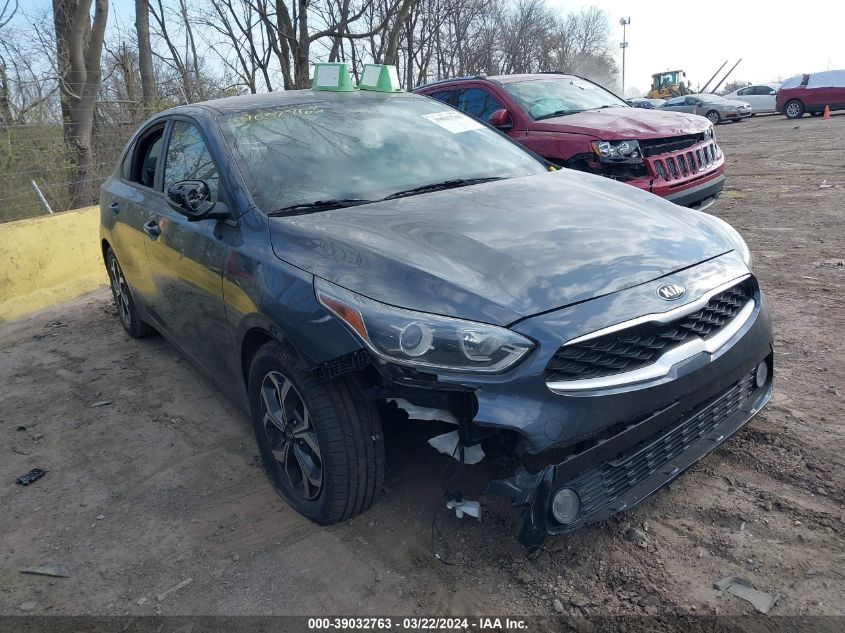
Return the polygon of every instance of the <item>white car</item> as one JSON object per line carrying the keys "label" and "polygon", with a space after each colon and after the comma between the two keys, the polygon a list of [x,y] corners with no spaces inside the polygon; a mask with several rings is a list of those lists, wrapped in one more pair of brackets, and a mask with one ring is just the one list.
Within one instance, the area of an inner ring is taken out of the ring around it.
{"label": "white car", "polygon": [[763,113],[772,113],[776,112],[776,95],[779,88],[779,84],[764,84],[760,85],[751,85],[734,91],[728,94],[724,95],[726,99],[734,99],[744,101],[750,104],[754,114]]}

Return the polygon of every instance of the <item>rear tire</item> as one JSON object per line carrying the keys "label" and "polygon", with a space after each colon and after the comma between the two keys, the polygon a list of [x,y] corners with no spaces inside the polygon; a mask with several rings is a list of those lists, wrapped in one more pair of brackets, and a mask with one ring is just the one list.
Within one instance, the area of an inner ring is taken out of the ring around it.
{"label": "rear tire", "polygon": [[134,338],[142,338],[151,335],[156,331],[141,319],[129,286],[124,277],[119,263],[113,251],[109,246],[106,252],[106,266],[115,305],[121,323],[128,334]]}
{"label": "rear tire", "polygon": [[343,521],[368,509],[381,490],[385,471],[385,452],[381,421],[376,406],[363,398],[359,384],[352,376],[319,383],[311,376],[293,351],[277,341],[270,341],[260,348],[251,362],[248,386],[250,410],[257,441],[265,469],[278,494],[302,515],[322,525]]}
{"label": "rear tire", "polygon": [[784,112],[785,116],[789,119],[795,119],[799,118],[803,116],[805,110],[802,102],[796,99],[790,101],[786,104],[784,108]]}

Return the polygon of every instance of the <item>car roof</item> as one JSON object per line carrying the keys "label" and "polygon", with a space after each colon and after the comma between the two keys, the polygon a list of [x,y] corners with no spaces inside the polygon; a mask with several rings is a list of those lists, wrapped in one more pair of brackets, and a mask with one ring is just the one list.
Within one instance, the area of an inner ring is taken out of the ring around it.
{"label": "car roof", "polygon": [[289,105],[336,102],[357,102],[369,100],[379,100],[388,97],[401,97],[420,98],[415,94],[402,92],[390,93],[371,91],[331,91],[303,89],[264,93],[242,95],[211,100],[174,107],[162,113],[169,115],[190,111],[197,107],[214,111],[222,115]]}
{"label": "car roof", "polygon": [[455,83],[460,83],[474,81],[486,81],[502,85],[520,82],[548,79],[556,77],[576,79],[582,79],[576,75],[556,72],[544,72],[540,73],[530,73],[503,75],[495,75],[487,76],[483,75],[473,76],[464,76],[440,80],[428,83],[417,87],[416,90]]}

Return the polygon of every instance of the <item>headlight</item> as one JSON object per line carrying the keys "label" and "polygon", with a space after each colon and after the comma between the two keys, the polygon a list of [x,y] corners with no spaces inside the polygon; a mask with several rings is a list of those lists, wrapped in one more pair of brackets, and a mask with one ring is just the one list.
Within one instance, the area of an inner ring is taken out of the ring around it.
{"label": "headlight", "polygon": [[384,359],[398,364],[460,372],[493,373],[500,372],[514,365],[535,346],[531,341],[512,331],[496,326],[398,308],[378,302],[320,279],[315,278],[315,290],[318,301],[355,333],[372,352]]}
{"label": "headlight", "polygon": [[752,258],[751,253],[745,241],[736,229],[722,219],[710,214],[703,214],[708,215],[723,231],[728,239],[730,240],[750,271],[752,268]]}
{"label": "headlight", "polygon": [[637,140],[625,140],[612,142],[606,141],[593,141],[591,145],[595,154],[602,160],[610,161],[619,160],[636,159],[641,157],[641,151]]}
{"label": "headlight", "polygon": [[709,140],[713,138],[714,134],[713,126],[710,126],[709,128],[704,131],[704,140]]}

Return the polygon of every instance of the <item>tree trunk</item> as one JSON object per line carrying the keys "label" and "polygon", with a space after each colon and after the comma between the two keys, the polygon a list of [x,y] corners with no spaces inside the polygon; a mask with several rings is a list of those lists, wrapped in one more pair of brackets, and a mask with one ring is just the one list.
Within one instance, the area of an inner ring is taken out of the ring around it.
{"label": "tree trunk", "polygon": [[308,29],[308,10],[309,0],[298,0],[298,14],[295,18],[295,22],[298,17],[298,41],[295,53],[294,80],[294,88],[299,89],[310,88],[311,84],[309,76],[309,71],[310,37]]}
{"label": "tree trunk", "polygon": [[90,19],[91,0],[53,0],[62,107],[65,125],[65,139],[74,156],[75,175],[69,187],[69,208],[76,208],[90,204],[93,200],[90,171],[93,160],[92,135],[94,123],[94,111],[101,78],[100,62],[108,10],[108,0],[96,0],[93,24]]}
{"label": "tree trunk", "polygon": [[407,20],[410,10],[417,0],[402,0],[399,11],[389,32],[387,48],[383,63],[388,64],[396,65],[398,61],[399,40],[402,27]]}
{"label": "tree trunk", "polygon": [[142,96],[142,101],[145,108],[145,114],[150,115],[153,104],[157,101],[150,36],[149,19],[149,0],[135,0],[136,19],[135,23],[138,41],[139,61],[139,68],[141,80]]}
{"label": "tree trunk", "polygon": [[12,125],[12,114],[8,96],[9,94],[8,83],[5,66],[0,63],[0,128]]}

